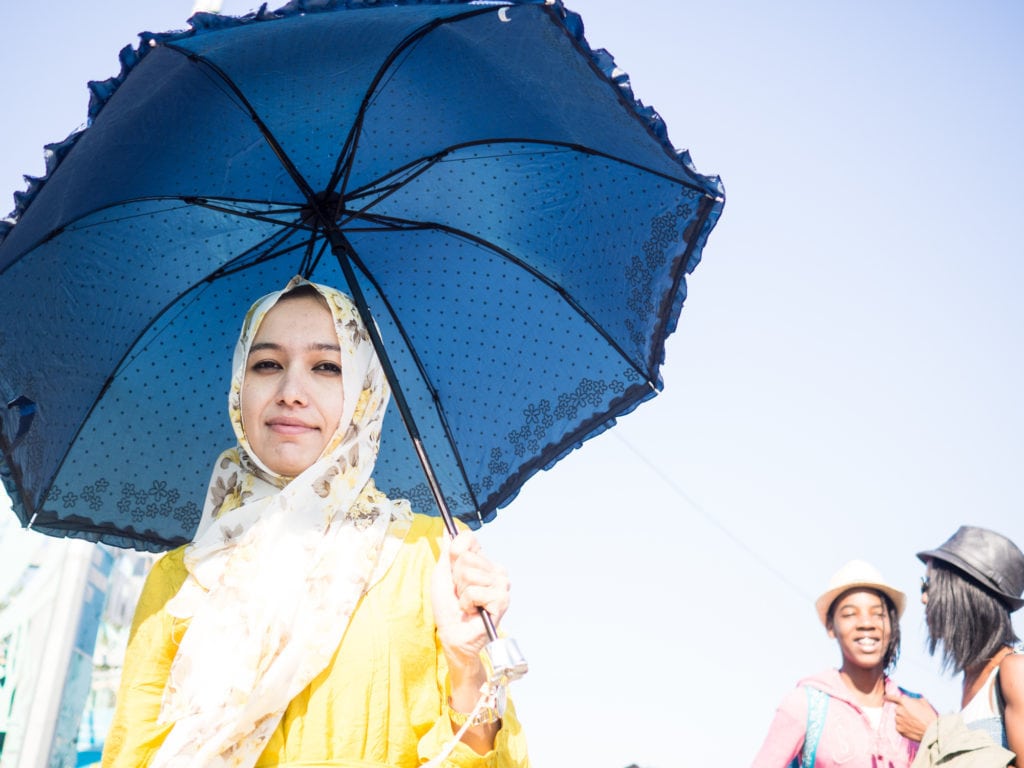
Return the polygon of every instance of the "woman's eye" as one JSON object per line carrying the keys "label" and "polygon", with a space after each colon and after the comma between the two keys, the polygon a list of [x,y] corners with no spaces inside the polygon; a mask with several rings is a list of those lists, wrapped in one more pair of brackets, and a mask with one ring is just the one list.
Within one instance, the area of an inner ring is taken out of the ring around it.
{"label": "woman's eye", "polygon": [[252,370],[272,370],[279,369],[280,365],[274,360],[259,360],[251,365]]}
{"label": "woman's eye", "polygon": [[337,364],[329,362],[324,362],[317,365],[314,370],[322,371],[334,374],[341,374],[341,367]]}

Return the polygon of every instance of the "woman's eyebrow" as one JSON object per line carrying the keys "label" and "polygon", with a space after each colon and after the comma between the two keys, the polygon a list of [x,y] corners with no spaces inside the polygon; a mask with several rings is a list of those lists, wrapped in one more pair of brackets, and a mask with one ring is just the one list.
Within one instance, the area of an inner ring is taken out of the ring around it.
{"label": "woman's eyebrow", "polygon": [[[323,342],[311,342],[306,348],[312,351],[335,351],[340,353],[341,349],[339,345],[335,343]],[[249,355],[259,351],[268,350],[279,351],[283,349],[282,345],[274,342],[259,342],[253,344],[250,348]]]}
{"label": "woman's eyebrow", "polygon": [[259,342],[251,345],[249,352],[250,355],[255,352],[267,349],[276,350],[282,349],[280,345],[270,342]]}

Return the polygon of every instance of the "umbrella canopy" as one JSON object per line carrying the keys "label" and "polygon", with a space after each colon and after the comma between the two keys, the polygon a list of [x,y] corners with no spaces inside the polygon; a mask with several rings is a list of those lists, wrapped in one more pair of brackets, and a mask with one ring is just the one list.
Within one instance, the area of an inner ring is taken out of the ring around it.
{"label": "umbrella canopy", "polygon": [[[47,175],[16,197],[16,211],[0,231],[0,394],[6,403],[0,427],[0,475],[22,521],[43,532],[156,551],[185,542],[196,528],[212,460],[234,441],[225,411],[230,359],[241,318],[251,301],[299,274],[357,295],[376,321],[400,402],[388,415],[375,477],[380,488],[428,513],[435,507],[431,484],[454,515],[475,525],[493,517],[530,477],[661,389],[659,367],[685,297],[685,275],[694,268],[725,201],[718,178],[701,176],[671,144],[658,114],[634,100],[628,81],[607,53],[588,48],[579,18],[556,2],[406,2],[388,5],[352,1],[293,4],[235,19],[199,13],[185,32],[142,34],[139,48],[122,50],[120,76],[91,86],[90,126],[49,150]],[[434,480],[424,479],[423,455],[433,468]]]}

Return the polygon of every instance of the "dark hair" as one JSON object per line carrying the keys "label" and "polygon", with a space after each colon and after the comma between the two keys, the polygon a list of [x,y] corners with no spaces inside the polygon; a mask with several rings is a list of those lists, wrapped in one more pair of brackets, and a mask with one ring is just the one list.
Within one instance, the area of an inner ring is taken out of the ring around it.
{"label": "dark hair", "polygon": [[890,625],[890,639],[883,658],[883,672],[887,675],[894,670],[899,657],[901,637],[898,613],[895,605],[891,598],[882,591],[868,587],[852,587],[839,595],[830,605],[827,612],[827,627],[831,630],[833,626],[833,616],[837,604],[842,597],[853,591],[867,591],[877,595],[881,598],[886,609]]}
{"label": "dark hair", "polygon": [[326,306],[328,306],[326,300],[318,290],[310,284],[306,283],[302,283],[284,293],[279,297],[278,301],[281,301],[290,299],[311,297],[317,299]]}
{"label": "dark hair", "polygon": [[942,644],[942,669],[960,673],[993,657],[1000,648],[1016,643],[1018,639],[1014,632],[1008,607],[997,597],[964,572],[942,561],[932,558],[929,563],[929,582],[925,612],[929,635],[929,652],[934,655],[938,644]]}

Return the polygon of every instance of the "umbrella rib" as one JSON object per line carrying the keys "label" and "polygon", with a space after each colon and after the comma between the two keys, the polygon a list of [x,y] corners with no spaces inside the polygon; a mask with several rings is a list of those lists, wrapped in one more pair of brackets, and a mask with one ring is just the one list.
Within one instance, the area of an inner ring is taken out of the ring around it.
{"label": "umbrella rib", "polygon": [[[635,100],[628,77],[625,82],[625,87],[614,79],[614,72],[604,72],[595,54],[590,48],[582,34],[575,33],[565,24],[558,21],[556,14],[566,12],[560,5],[556,7],[545,3],[544,11],[552,21],[555,27],[566,39],[600,80],[604,81],[611,87],[616,99],[629,114],[642,117],[641,109],[646,109],[655,115],[656,122],[664,128],[663,120],[649,107],[644,108],[640,102]],[[688,175],[699,175],[681,162],[677,152],[669,141],[667,133],[661,137],[653,127],[651,119],[641,119],[640,123],[645,131],[662,149],[667,156],[682,166]],[[703,194],[708,194],[707,189],[702,189]]]}
{"label": "umbrella rib", "polygon": [[[682,178],[576,143],[560,141],[509,137],[507,138],[481,139],[453,144],[431,155],[410,161],[386,174],[361,186],[344,195],[344,199],[351,200],[374,194],[383,189],[390,193],[438,163],[487,159],[498,157],[510,157],[509,153],[453,159],[449,156],[460,150],[492,145],[518,144],[526,146],[535,145],[552,148],[556,152],[573,152],[603,159],[641,171],[699,193],[708,198],[708,190],[686,178]],[[521,155],[548,154],[550,153],[524,150]],[[419,166],[423,167],[413,172]]]}
{"label": "umbrella rib", "polygon": [[[125,221],[135,218],[149,217],[153,211],[129,214],[98,222],[77,225],[77,222],[103,211],[131,203],[159,200],[172,200],[176,203],[181,202],[180,198],[174,197],[158,197],[141,197],[124,200],[120,200],[115,203],[97,207],[83,212],[74,218],[47,232],[35,242],[26,247],[18,257],[10,262],[0,273],[1,275],[12,266],[20,261],[21,257],[42,243],[52,240],[66,231],[79,231],[97,226],[106,226],[110,221],[119,222]],[[165,213],[184,207],[176,205],[161,211]]]}
{"label": "umbrella rib", "polygon": [[[315,192],[300,172],[239,87],[234,82],[225,71],[211,61],[189,50],[170,43],[164,43],[165,47],[184,56],[194,63],[209,70],[218,77],[221,84],[229,89],[243,109],[248,112],[249,116],[268,145],[300,191],[310,201],[314,200]],[[216,85],[218,80],[212,80]]]}
{"label": "umbrella rib", "polygon": [[[8,441],[2,432],[0,432],[0,455],[3,459],[18,492],[19,500],[26,513],[35,516],[38,512],[28,497],[26,488],[20,468],[13,460],[14,443]],[[32,517],[25,523],[30,527]],[[6,485],[0,481],[0,490]]]}
{"label": "umbrella rib", "polygon": [[[276,248],[290,233],[286,232],[270,237],[251,247],[230,262],[211,273],[207,279],[212,280],[241,272],[306,247],[307,243],[303,241],[284,248]],[[241,261],[245,256],[266,245],[271,247],[250,261]]]}
{"label": "umbrella rib", "polygon": [[[347,186],[357,148],[358,138],[368,110],[385,82],[385,75],[393,77],[397,70],[391,70],[393,64],[401,58],[409,55],[414,44],[420,42],[428,34],[441,26],[490,12],[492,8],[488,7],[442,19],[436,19],[412,32],[396,46],[382,64],[370,85],[356,114],[329,182],[326,188],[344,190]],[[444,155],[460,148],[497,143],[541,143],[557,146],[605,158],[628,165],[682,184],[706,195],[708,191],[705,187],[690,180],[688,169],[679,164],[689,178],[685,181],[669,175],[582,145],[565,142],[540,142],[535,139],[502,138],[494,140],[478,140],[454,145],[433,156],[435,162]],[[596,73],[604,80],[605,76],[589,54],[584,57]],[[620,90],[616,88],[616,97],[619,102],[632,109]],[[648,128],[648,133],[668,152],[663,142]],[[425,160],[418,160],[403,167],[407,168]],[[545,8],[546,13],[553,14],[553,9]],[[573,40],[573,46],[579,49],[579,44]],[[679,162],[678,157],[670,155],[674,161]],[[356,196],[357,192],[343,197]]]}
{"label": "umbrella rib", "polygon": [[[346,261],[358,268],[364,278],[375,290],[403,341],[414,363],[427,390],[463,481],[463,486],[471,496],[474,508],[479,510],[479,502],[473,489],[455,438],[440,403],[440,397],[436,388],[433,384],[414,345],[382,287],[373,274],[358,256],[351,244],[340,229],[334,228],[331,233],[338,240],[334,245],[339,262]],[[394,381],[390,381],[395,399],[417,451],[425,454],[417,427],[393,371]],[[379,354],[386,371],[390,369],[390,361],[385,354]],[[450,513],[443,505],[443,497],[437,500],[443,516]],[[429,484],[437,483],[432,475],[427,477]],[[431,466],[430,473],[434,472],[428,458],[426,463]]]}
{"label": "umbrella rib", "polygon": [[[304,247],[307,251],[299,265],[299,273],[307,276],[311,274],[321,259],[327,244],[324,240],[319,253],[314,258],[313,251],[317,238],[316,229],[299,223],[282,221],[264,214],[242,211],[213,203],[207,198],[187,198],[188,202],[200,207],[278,226],[286,230],[277,236],[277,242],[282,242],[293,233],[302,230],[309,230],[310,236],[306,242],[297,244],[276,252],[271,248],[254,261],[245,263],[236,268],[218,270],[214,275],[223,275],[232,274]],[[231,261],[235,263],[264,243],[268,243],[275,238],[268,238],[260,244],[249,249]],[[278,209],[280,212],[301,213],[301,208],[290,207]]]}
{"label": "umbrella rib", "polygon": [[716,205],[721,200],[705,196],[699,203],[696,217],[689,227],[692,234],[686,238],[687,246],[679,258],[681,262],[680,267],[674,270],[674,276],[671,290],[664,295],[662,305],[658,312],[659,321],[654,330],[654,336],[655,344],[651,346],[652,358],[647,362],[652,368],[657,369],[659,361],[652,356],[660,354],[664,356],[664,345],[668,335],[668,329],[672,313],[670,309],[678,293],[681,282],[687,272],[686,267],[700,239],[700,234]]}
{"label": "umbrella rib", "polygon": [[358,143],[358,139],[366,114],[372,102],[379,95],[381,86],[385,83],[385,75],[392,77],[396,74],[397,68],[392,71],[392,65],[401,58],[409,55],[414,44],[419,42],[429,33],[440,26],[491,12],[494,8],[484,7],[468,12],[434,20],[409,33],[402,41],[395,45],[382,63],[368,87],[354,119],[333,172],[330,178],[327,188],[344,190],[347,186]]}
{"label": "umbrella rib", "polygon": [[[483,247],[519,268],[553,291],[597,333],[653,390],[657,387],[649,375],[583,307],[565,288],[519,257],[485,239],[464,230],[440,223],[407,220],[396,217],[372,214],[363,214],[360,218],[380,223],[384,228],[406,231],[428,230],[439,231],[468,241]],[[360,231],[351,227],[346,227],[350,231]],[[368,270],[362,269],[365,275]],[[677,280],[673,287],[678,286]],[[379,230],[381,226],[372,229]]]}
{"label": "umbrella rib", "polygon": [[[425,222],[372,213],[371,208],[396,192],[403,186],[459,149],[496,144],[538,144],[607,159],[659,177],[702,194],[699,222],[702,228],[717,199],[709,196],[707,191],[692,183],[620,158],[579,145],[567,142],[543,142],[525,139],[503,139],[467,142],[451,146],[433,156],[413,161],[349,194],[348,200],[379,193],[365,206],[357,211],[345,210],[346,222],[360,220],[377,223],[378,227],[354,227],[349,223],[344,227],[348,231],[373,231],[385,228],[408,231],[425,230],[441,231],[471,241],[501,256],[554,291],[615,350],[618,355],[656,392],[657,386],[648,374],[582,306],[579,302],[560,285],[512,253],[466,231],[436,222]],[[666,295],[665,301],[672,302],[685,269],[675,274],[672,291]],[[685,265],[694,246],[691,238],[683,254]],[[661,338],[667,321],[663,321],[658,331]],[[361,265],[361,271],[368,276],[369,272]],[[396,180],[404,174],[409,174],[404,178]]]}
{"label": "umbrella rib", "polygon": [[[294,221],[283,221],[267,214],[253,211],[246,211],[212,202],[211,198],[199,197],[188,197],[183,199],[186,203],[218,212],[251,220],[272,224],[293,231],[310,228]],[[281,213],[293,213],[298,214],[302,209],[291,206],[277,210]]]}
{"label": "umbrella rib", "polygon": [[328,238],[322,238],[320,242],[321,244],[319,251],[313,259],[312,255],[314,246],[316,242],[316,233],[313,232],[308,242],[307,255],[300,267],[300,274],[307,278],[311,277],[314,271],[322,259],[324,254],[329,246]]}
{"label": "umbrella rib", "polygon": [[[192,205],[201,206],[218,212],[296,229],[303,228],[290,223],[252,212],[245,212],[226,206],[218,206],[208,202],[210,198],[167,196],[143,196],[122,199],[112,203],[84,211],[73,219],[48,232],[35,244],[26,250],[30,250],[40,243],[49,241],[68,231],[81,231],[89,228],[108,225],[113,222],[121,222],[150,216],[155,212],[151,210],[143,212],[127,214],[95,222],[80,224],[83,220],[98,214],[102,211],[122,207],[131,204],[164,200],[182,205],[172,205],[160,212],[166,213]],[[240,199],[220,198],[228,201],[242,203],[265,204],[265,201]],[[281,212],[301,211],[292,203],[282,204]],[[0,276],[19,261],[20,257],[11,261],[0,273]]]}

